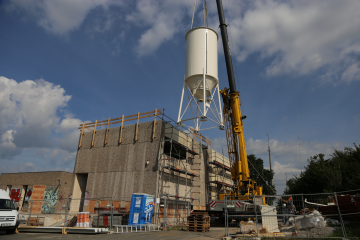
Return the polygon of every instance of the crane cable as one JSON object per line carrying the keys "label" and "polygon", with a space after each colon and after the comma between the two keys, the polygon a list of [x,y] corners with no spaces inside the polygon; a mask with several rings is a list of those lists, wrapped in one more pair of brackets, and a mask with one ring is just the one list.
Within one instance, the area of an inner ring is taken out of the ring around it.
{"label": "crane cable", "polygon": [[271,190],[275,193],[277,192],[273,189],[272,188],[262,176],[250,161],[248,159],[248,161],[255,170],[266,184],[267,185],[268,185]]}

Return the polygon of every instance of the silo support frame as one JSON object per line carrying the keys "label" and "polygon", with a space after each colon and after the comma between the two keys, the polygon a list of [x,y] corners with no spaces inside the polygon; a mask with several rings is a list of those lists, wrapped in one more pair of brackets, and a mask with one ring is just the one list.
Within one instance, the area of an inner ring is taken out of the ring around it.
{"label": "silo support frame", "polygon": [[[206,101],[202,101],[203,106],[197,100],[194,93],[199,89],[206,89],[206,75],[204,69],[203,75],[203,79],[199,82],[198,86],[191,91],[184,80],[181,96],[180,106],[179,109],[177,121],[177,125],[185,125],[184,122],[194,120],[195,130],[198,131],[206,129],[201,129],[201,125],[203,121],[209,120],[217,125],[217,126],[206,128],[207,129],[211,128],[220,127],[220,129],[224,129],[223,114],[220,98],[219,86],[218,85],[213,89],[211,95],[210,93],[210,98],[205,98],[205,91],[203,91],[203,96]],[[182,112],[184,101],[184,96],[186,90],[188,98],[188,102],[185,108]],[[190,108],[191,110],[192,117],[184,119],[184,116]],[[208,116],[209,110],[214,115],[215,119],[213,119]],[[196,106],[196,114],[193,110],[192,103],[194,102]],[[216,99],[218,102],[218,106],[217,108]],[[210,101],[209,101],[205,99],[210,99]],[[217,98],[216,94],[217,92]]]}
{"label": "silo support frame", "polygon": [[180,122],[181,112],[183,100],[184,93],[185,87],[185,78],[184,76],[184,81],[182,91],[180,104],[180,108],[178,109],[180,109],[178,114],[178,118],[177,122]]}

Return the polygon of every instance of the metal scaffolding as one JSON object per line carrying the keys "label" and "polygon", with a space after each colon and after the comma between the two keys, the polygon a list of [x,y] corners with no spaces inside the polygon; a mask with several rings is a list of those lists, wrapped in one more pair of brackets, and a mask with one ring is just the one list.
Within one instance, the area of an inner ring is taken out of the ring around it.
{"label": "metal scaffolding", "polygon": [[[232,187],[232,183],[229,165],[229,160],[221,154],[211,149],[211,141],[193,129],[185,127],[184,125],[176,126],[177,123],[163,113],[162,114],[163,127],[160,142],[158,162],[158,191],[157,195],[161,200],[161,205],[163,205],[165,215],[172,216],[172,220],[168,219],[163,221],[167,224],[179,225],[178,223],[184,222],[182,211],[185,205],[190,210],[206,210],[206,207],[212,197],[218,197],[219,193],[227,193]],[[216,192],[216,196],[209,196],[211,192]]]}
{"label": "metal scaffolding", "polygon": [[162,200],[163,210],[168,219],[164,219],[165,225],[181,225],[182,223],[186,223],[186,217],[190,214],[191,206],[200,205],[200,186],[201,152],[197,147],[198,143],[192,136],[189,129],[180,129],[174,126],[172,120],[163,114],[163,119],[162,120],[164,124],[160,147],[158,163],[159,164],[158,195]]}
{"label": "metal scaffolding", "polygon": [[224,155],[217,152],[211,149],[208,149],[209,153],[208,156],[208,167],[207,165],[208,173],[208,201],[219,198],[219,194],[224,194],[229,192],[233,187],[231,176],[231,170],[230,166],[229,159],[224,156]]}
{"label": "metal scaffolding", "polygon": [[[194,138],[191,137],[189,133],[179,129],[170,123],[171,121],[162,120],[165,123],[164,132],[161,139],[159,162],[160,177],[159,178],[159,196],[164,197],[177,199],[177,200],[181,199],[186,201],[190,201],[193,206],[196,200],[199,205],[200,203],[200,199],[193,196],[195,188],[200,188],[200,177],[200,168],[195,168],[196,164],[200,165],[201,161],[197,161],[201,156],[201,152],[197,147],[198,144],[194,143]],[[183,192],[179,185],[183,185]],[[165,118],[168,118],[164,115]]]}

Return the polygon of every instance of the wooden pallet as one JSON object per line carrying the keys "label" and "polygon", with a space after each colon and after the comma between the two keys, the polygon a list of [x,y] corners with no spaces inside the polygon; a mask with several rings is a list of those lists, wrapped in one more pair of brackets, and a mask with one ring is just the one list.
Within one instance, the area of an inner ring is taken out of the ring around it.
{"label": "wooden pallet", "polygon": [[210,223],[206,223],[208,224],[189,224],[188,227],[196,227],[194,228],[199,227],[210,227]]}
{"label": "wooden pallet", "polygon": [[190,222],[190,221],[193,222],[210,222],[210,217],[195,218],[194,218],[190,216],[190,217],[187,218],[187,221]]}
{"label": "wooden pallet", "polygon": [[210,229],[210,217],[207,212],[193,212],[195,213],[191,213],[190,216],[187,217],[187,221],[188,225],[186,228],[186,231],[201,232],[208,232]]}
{"label": "wooden pallet", "polygon": [[189,216],[200,216],[198,215],[203,216],[208,216],[208,213],[206,212],[194,212],[189,214],[191,215]]}
{"label": "wooden pallet", "polygon": [[187,221],[188,225],[195,224],[210,224],[210,221]]}
{"label": "wooden pallet", "polygon": [[187,221],[190,222],[195,222],[193,223],[198,222],[210,222],[210,219],[189,219],[188,217]]}
{"label": "wooden pallet", "polygon": [[188,216],[188,219],[210,219],[210,216],[199,216],[201,215],[195,216],[190,216],[192,215]]}

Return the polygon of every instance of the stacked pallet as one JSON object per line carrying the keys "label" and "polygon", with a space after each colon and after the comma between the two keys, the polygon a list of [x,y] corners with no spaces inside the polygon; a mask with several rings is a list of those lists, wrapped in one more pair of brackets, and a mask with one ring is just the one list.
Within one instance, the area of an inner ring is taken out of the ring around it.
{"label": "stacked pallet", "polygon": [[207,212],[194,212],[196,213],[191,213],[191,215],[187,217],[187,226],[186,230],[188,231],[199,232],[208,232],[210,228],[210,217]]}

